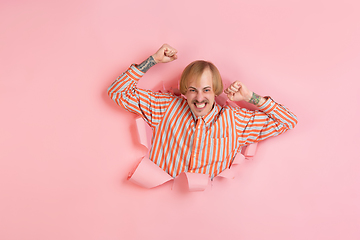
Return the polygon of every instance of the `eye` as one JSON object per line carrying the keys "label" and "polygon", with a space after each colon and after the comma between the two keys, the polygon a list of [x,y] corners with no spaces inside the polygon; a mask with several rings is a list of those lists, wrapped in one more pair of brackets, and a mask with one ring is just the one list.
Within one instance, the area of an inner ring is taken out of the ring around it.
{"label": "eye", "polygon": [[211,90],[209,89],[205,89],[204,92],[209,92]]}
{"label": "eye", "polygon": [[193,89],[189,89],[189,92],[195,92],[195,90]]}

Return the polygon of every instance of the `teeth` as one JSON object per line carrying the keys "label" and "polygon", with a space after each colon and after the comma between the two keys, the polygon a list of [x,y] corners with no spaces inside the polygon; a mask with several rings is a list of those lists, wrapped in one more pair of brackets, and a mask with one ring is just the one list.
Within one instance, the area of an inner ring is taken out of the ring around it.
{"label": "teeth", "polygon": [[201,108],[205,107],[205,103],[201,103],[200,105],[199,103],[195,105],[199,108]]}

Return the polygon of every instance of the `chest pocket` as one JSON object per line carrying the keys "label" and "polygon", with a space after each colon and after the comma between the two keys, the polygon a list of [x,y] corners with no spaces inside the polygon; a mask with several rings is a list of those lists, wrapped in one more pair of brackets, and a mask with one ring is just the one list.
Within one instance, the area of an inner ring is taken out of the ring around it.
{"label": "chest pocket", "polygon": [[220,138],[212,138],[211,141],[211,146],[213,149],[214,150],[218,152],[217,157],[219,157],[224,156],[224,155],[228,148],[229,142],[229,138],[227,137],[222,137]]}
{"label": "chest pocket", "polygon": [[228,158],[231,154],[232,150],[230,139],[229,137],[223,137],[221,138],[212,138],[210,142],[210,150],[212,158],[211,161],[213,163],[219,162],[220,163],[228,160]]}

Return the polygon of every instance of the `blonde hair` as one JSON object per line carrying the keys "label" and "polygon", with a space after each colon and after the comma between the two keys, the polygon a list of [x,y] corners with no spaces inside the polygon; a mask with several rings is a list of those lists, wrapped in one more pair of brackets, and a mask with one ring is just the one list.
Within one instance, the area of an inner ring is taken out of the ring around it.
{"label": "blonde hair", "polygon": [[219,95],[222,93],[223,89],[223,85],[221,76],[218,70],[214,64],[210,62],[202,60],[198,60],[189,64],[184,70],[181,76],[180,81],[180,90],[181,94],[185,95],[187,91],[189,86],[189,82],[193,80],[197,81],[201,76],[204,71],[204,70],[208,68],[212,73],[212,78],[213,90],[215,94],[215,95]]}

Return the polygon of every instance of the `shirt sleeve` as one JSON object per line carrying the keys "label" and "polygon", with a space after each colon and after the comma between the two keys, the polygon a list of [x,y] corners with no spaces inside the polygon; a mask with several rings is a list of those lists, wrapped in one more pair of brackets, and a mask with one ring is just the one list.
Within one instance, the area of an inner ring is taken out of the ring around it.
{"label": "shirt sleeve", "polygon": [[275,102],[274,100],[267,96],[267,100],[259,107],[259,110],[253,111],[243,108],[235,108],[235,116],[236,128],[238,139],[242,145],[246,145],[261,141],[273,136],[276,136],[285,132],[290,129],[294,128],[297,123],[297,118],[295,114],[294,114],[284,106]]}
{"label": "shirt sleeve", "polygon": [[108,89],[108,94],[111,99],[120,106],[121,106],[130,112],[140,115],[150,126],[154,126],[158,124],[161,120],[166,110],[172,99],[171,94],[152,92],[152,91],[140,89],[136,87],[138,81],[144,74],[134,64],[129,67],[129,69],[119,76],[111,85]]}

